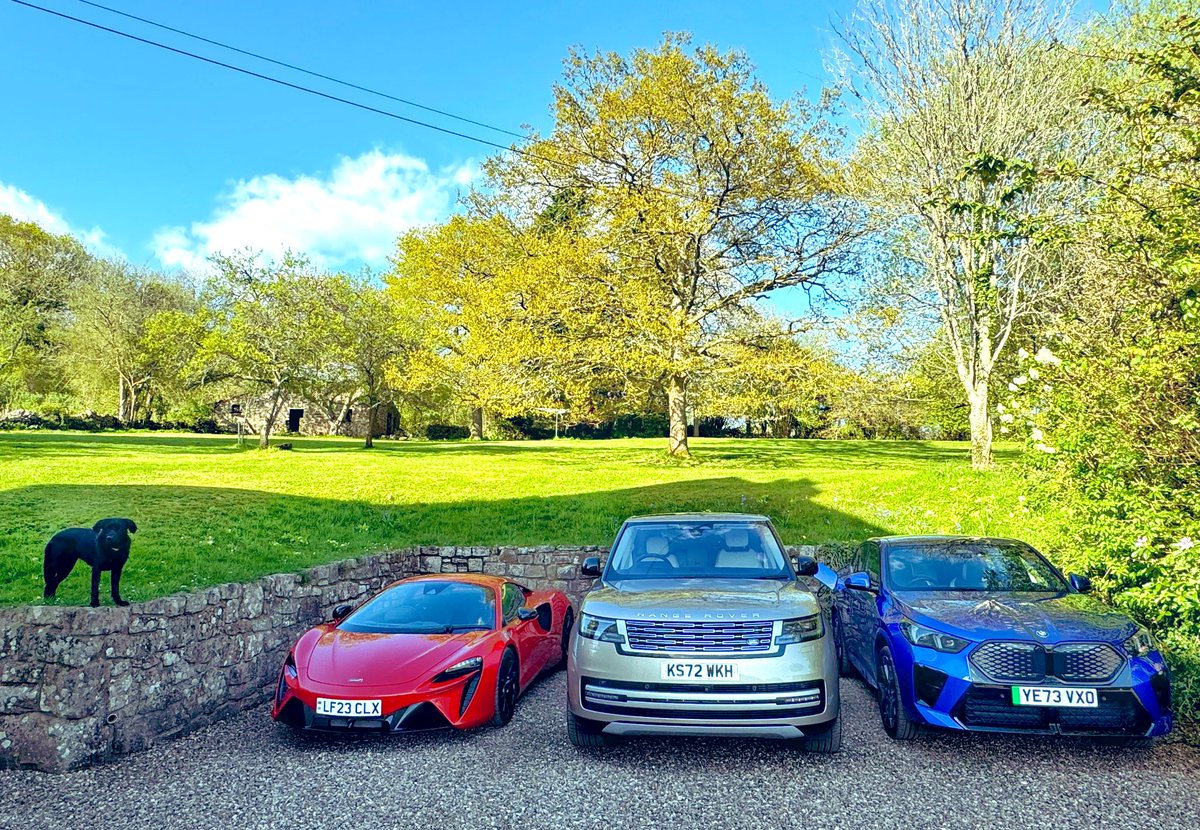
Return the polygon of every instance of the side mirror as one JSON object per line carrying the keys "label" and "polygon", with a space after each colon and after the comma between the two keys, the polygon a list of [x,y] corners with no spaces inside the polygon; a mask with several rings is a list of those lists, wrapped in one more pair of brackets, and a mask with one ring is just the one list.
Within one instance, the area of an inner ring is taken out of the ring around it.
{"label": "side mirror", "polygon": [[800,576],[809,577],[817,575],[819,569],[817,561],[813,557],[805,555],[800,555],[796,557],[796,573]]}
{"label": "side mirror", "polygon": [[844,583],[847,589],[877,593],[877,589],[872,585],[869,575],[865,572],[858,572],[850,575],[845,578]]}
{"label": "side mirror", "polygon": [[1083,593],[1091,592],[1091,583],[1088,577],[1072,573],[1068,574],[1069,584],[1078,592]]}
{"label": "side mirror", "polygon": [[534,609],[522,607],[517,612],[517,616],[520,621],[527,621],[532,620],[538,617],[538,612]]}
{"label": "side mirror", "polygon": [[347,616],[353,609],[353,605],[349,604],[340,604],[333,609],[333,617],[334,621],[339,621]]}
{"label": "side mirror", "polygon": [[588,557],[584,559],[581,568],[581,574],[585,577],[599,577],[601,574],[601,565],[599,557]]}

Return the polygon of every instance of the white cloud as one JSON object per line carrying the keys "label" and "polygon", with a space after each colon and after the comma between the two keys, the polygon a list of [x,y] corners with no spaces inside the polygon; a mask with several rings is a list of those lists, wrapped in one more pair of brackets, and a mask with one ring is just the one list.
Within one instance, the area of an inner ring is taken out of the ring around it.
{"label": "white cloud", "polygon": [[202,273],[210,268],[206,258],[215,253],[231,253],[245,249],[263,252],[277,258],[286,250],[304,254],[318,267],[364,264],[381,267],[392,252],[398,234],[412,227],[436,222],[447,214],[459,189],[470,184],[478,170],[471,162],[434,173],[421,159],[374,150],[354,158],[342,157],[327,177],[303,175],[292,179],[270,173],[235,183],[207,221],[160,229],[152,245],[162,265]]}
{"label": "white cloud", "polygon": [[98,227],[85,230],[72,227],[62,215],[52,210],[45,203],[17,187],[0,183],[0,214],[7,214],[21,221],[35,223],[48,232],[58,235],[70,235],[81,241],[93,254],[104,257],[122,257],[121,252],[106,241],[106,234]]}

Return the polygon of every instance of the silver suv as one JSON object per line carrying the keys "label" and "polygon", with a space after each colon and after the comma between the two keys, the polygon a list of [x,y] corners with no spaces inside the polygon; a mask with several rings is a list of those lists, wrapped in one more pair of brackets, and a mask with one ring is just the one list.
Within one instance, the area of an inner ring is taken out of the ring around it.
{"label": "silver suv", "polygon": [[795,739],[811,751],[838,752],[841,744],[837,659],[826,611],[797,577],[817,575],[819,566],[809,557],[800,557],[795,571],[768,517],[738,514],[679,514],[629,518],[621,527],[602,571],[597,557],[583,562],[583,575],[600,577],[600,583],[584,597],[568,653],[568,737],[575,746],[603,746],[614,736],[651,735],[716,735]]}

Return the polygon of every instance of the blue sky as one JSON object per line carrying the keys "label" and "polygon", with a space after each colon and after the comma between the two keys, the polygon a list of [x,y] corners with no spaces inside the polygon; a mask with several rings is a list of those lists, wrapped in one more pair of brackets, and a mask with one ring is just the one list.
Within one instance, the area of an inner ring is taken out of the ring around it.
{"label": "blue sky", "polygon": [[[286,246],[306,251],[327,267],[384,266],[398,231],[437,220],[449,213],[489,148],[249,78],[0,0],[0,76],[6,78],[5,125],[0,131],[0,209],[82,237],[96,250],[155,268],[197,268],[209,252],[249,244],[275,252]],[[833,43],[830,22],[850,9],[847,2],[624,2],[584,3],[178,2],[98,0],[114,8],[505,128],[548,127],[550,92],[569,46],[621,51],[654,46],[666,30],[689,30],[697,40],[746,50],[775,97],[818,93],[825,77],[822,54]],[[30,0],[50,8],[338,94],[346,91],[69,0]],[[408,115],[505,142],[505,138],[355,92],[351,96]]]}

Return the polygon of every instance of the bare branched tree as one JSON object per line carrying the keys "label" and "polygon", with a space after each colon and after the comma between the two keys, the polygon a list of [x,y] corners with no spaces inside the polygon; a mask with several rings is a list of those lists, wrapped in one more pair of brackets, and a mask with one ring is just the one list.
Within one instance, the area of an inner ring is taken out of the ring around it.
{"label": "bare branched tree", "polygon": [[865,0],[839,33],[846,49],[838,58],[843,79],[868,128],[859,146],[858,181],[865,199],[873,206],[878,230],[913,267],[889,269],[887,290],[900,302],[928,313],[953,361],[970,409],[973,467],[990,467],[992,438],[989,397],[995,367],[1018,325],[1036,320],[1067,286],[1061,252],[1075,201],[1082,197],[1078,178],[1062,174],[1087,151],[1091,138],[1080,101],[1082,74],[1071,54],[1057,45],[1069,18],[1066,6],[1051,7],[1041,0]]}

